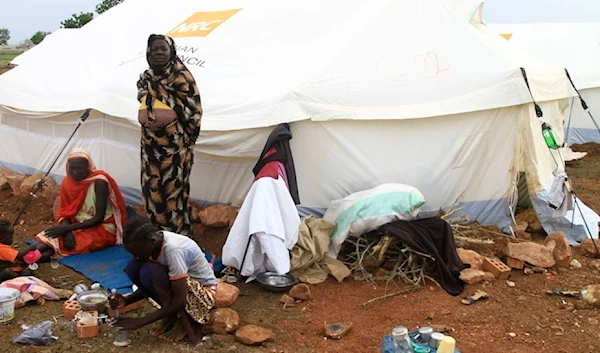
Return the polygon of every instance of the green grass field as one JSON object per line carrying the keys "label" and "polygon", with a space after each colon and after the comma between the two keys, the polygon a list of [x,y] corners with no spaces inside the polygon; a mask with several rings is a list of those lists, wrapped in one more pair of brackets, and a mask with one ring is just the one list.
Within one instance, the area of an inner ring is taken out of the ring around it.
{"label": "green grass field", "polygon": [[0,51],[0,66],[5,66],[10,63],[10,61],[20,54],[20,52],[13,52],[15,51],[8,52],[4,52]]}

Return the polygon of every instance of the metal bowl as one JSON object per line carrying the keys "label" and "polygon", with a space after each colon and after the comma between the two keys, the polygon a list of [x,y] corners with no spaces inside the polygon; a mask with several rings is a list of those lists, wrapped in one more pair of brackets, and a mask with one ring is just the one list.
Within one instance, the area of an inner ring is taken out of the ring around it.
{"label": "metal bowl", "polygon": [[262,287],[269,291],[276,292],[284,292],[288,291],[298,282],[296,278],[289,274],[280,275],[274,272],[266,272],[258,275],[256,279]]}
{"label": "metal bowl", "polygon": [[106,304],[108,301],[109,295],[106,291],[100,290],[89,290],[78,294],[77,299],[81,306],[83,311],[98,311],[98,313],[103,313],[106,308]]}

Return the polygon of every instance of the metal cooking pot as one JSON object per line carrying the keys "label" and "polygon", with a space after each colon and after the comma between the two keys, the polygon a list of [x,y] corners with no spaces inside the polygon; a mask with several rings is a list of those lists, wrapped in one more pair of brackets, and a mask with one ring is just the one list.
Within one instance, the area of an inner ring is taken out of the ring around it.
{"label": "metal cooking pot", "polygon": [[89,290],[79,294],[77,298],[78,301],[84,311],[98,311],[98,313],[102,313],[105,311],[109,296],[108,292],[101,290]]}

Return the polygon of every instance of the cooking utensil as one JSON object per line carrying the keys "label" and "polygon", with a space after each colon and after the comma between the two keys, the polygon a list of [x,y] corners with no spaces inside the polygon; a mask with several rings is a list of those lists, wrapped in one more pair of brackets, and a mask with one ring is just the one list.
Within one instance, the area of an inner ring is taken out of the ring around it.
{"label": "cooking utensil", "polygon": [[108,301],[109,295],[106,291],[100,290],[89,290],[79,294],[77,299],[81,306],[83,311],[98,311],[99,314],[104,312],[106,309],[106,304]]}
{"label": "cooking utensil", "polygon": [[296,278],[289,274],[280,275],[274,272],[265,272],[258,275],[256,279],[262,287],[269,291],[276,292],[284,292],[288,291],[298,282]]}

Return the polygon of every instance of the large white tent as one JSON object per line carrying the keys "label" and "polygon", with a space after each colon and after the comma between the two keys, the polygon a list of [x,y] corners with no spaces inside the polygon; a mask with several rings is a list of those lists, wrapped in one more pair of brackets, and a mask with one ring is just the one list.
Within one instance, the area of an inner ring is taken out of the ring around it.
{"label": "large white tent", "polygon": [[[548,63],[567,69],[575,85],[581,93],[597,123],[600,124],[600,23],[531,23],[529,24],[489,24],[491,28],[506,39],[513,45],[526,52]],[[572,108],[568,109],[565,119],[565,134],[568,144],[592,142],[600,143],[600,132],[591,117],[582,107],[578,99],[573,99]]]}
{"label": "large white tent", "polygon": [[[428,200],[423,211],[433,211],[460,202],[464,214],[485,224],[511,225],[510,208],[520,170],[526,173],[530,195],[544,195],[556,165],[541,136],[540,120],[535,116],[532,95],[544,110],[543,120],[559,126],[572,92],[562,70],[511,50],[505,43],[495,42],[464,20],[450,2],[439,0],[316,1],[234,0],[172,0],[167,10],[159,0],[128,0],[48,47],[36,58],[36,47],[29,52],[30,59],[0,77],[0,164],[26,172],[46,170],[77,124],[77,117],[85,108],[93,108],[92,114],[79,130],[73,145],[83,146],[91,152],[99,166],[115,176],[130,201],[139,200],[139,132],[135,83],[139,74],[146,69],[145,46],[149,33],[167,33],[175,39],[179,55],[194,75],[201,90],[204,110],[203,130],[196,146],[196,159],[191,179],[193,199],[240,205],[253,180],[251,170],[274,124],[290,121],[293,135],[292,146],[295,161],[302,209],[325,209],[332,200],[387,182],[416,186]],[[564,219],[543,221],[547,231],[564,230],[573,241],[585,237],[578,213],[574,229]],[[584,207],[592,227],[597,235],[597,215]],[[521,66],[527,70],[531,93],[522,77]],[[63,167],[53,171],[62,175]]]}

